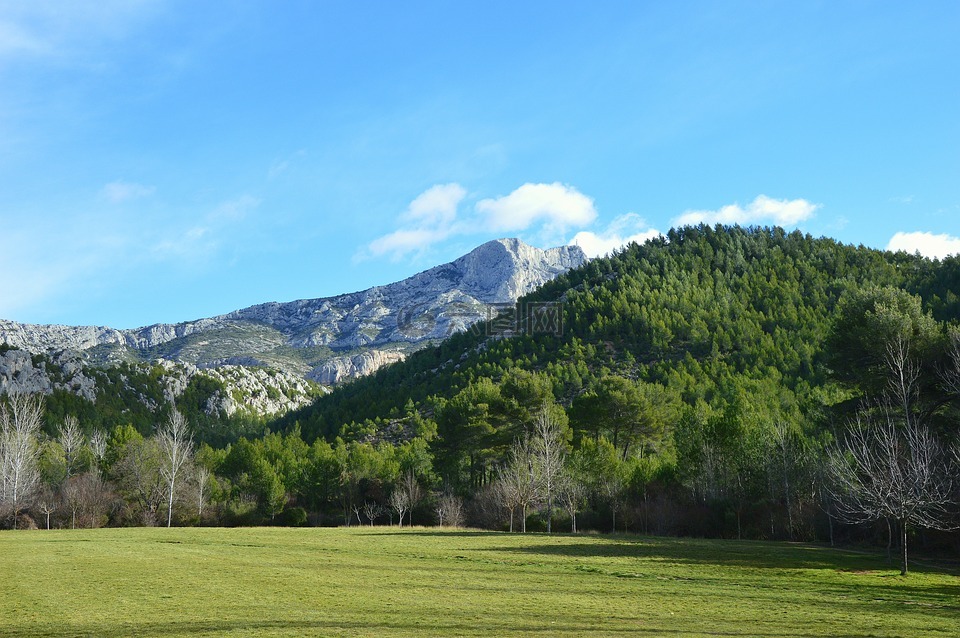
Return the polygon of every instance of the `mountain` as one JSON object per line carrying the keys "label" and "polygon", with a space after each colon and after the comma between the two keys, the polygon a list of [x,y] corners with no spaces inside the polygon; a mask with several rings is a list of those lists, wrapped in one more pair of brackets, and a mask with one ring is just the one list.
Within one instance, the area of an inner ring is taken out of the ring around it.
{"label": "mountain", "polygon": [[490,241],[452,262],[435,267],[398,282],[333,297],[257,305],[223,315],[175,324],[158,324],[132,330],[90,326],[30,325],[0,319],[0,344],[35,353],[69,351],[78,353],[84,362],[96,365],[166,360],[203,368],[225,366],[265,366],[329,385],[369,373],[386,364],[403,359],[410,352],[441,339],[485,318],[489,304],[510,303],[551,279],[586,262],[586,257],[578,246],[564,246],[541,251],[514,238]]}
{"label": "mountain", "polygon": [[836,364],[827,360],[829,334],[840,298],[852,291],[887,285],[918,296],[936,320],[957,322],[960,317],[960,257],[935,262],[918,256],[843,245],[834,240],[767,228],[689,227],[671,230],[667,236],[625,248],[614,256],[596,259],[557,278],[522,299],[522,303],[556,303],[562,311],[562,334],[530,333],[507,339],[487,337],[481,330],[458,334],[435,348],[422,350],[398,365],[335,390],[304,409],[286,415],[283,424],[299,423],[306,437],[335,437],[344,425],[400,415],[410,400],[430,412],[432,404],[452,400],[480,379],[488,378],[498,383],[517,371],[542,373],[548,376],[557,400],[569,407],[577,397],[610,375],[661,385],[678,394],[691,411],[702,404],[722,412],[729,403],[748,402],[758,406],[785,392],[794,403],[817,402],[818,393],[830,394],[829,372]]}

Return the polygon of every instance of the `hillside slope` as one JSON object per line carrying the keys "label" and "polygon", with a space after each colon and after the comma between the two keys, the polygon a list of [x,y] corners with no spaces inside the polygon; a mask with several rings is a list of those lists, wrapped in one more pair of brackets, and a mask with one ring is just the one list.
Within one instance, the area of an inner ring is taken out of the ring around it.
{"label": "hillside slope", "polygon": [[892,286],[920,296],[938,319],[954,321],[960,316],[960,261],[956,257],[938,263],[920,257],[840,244],[836,241],[778,229],[699,226],[673,230],[664,238],[629,247],[611,257],[596,260],[555,279],[521,300],[525,303],[556,303],[562,310],[562,334],[525,334],[506,339],[476,331],[455,336],[373,376],[340,389],[284,419],[283,425],[298,421],[308,435],[332,436],[345,424],[400,412],[408,400],[423,404],[430,396],[451,397],[480,377],[499,379],[514,369],[539,370],[550,376],[556,397],[567,405],[603,375],[614,374],[670,386],[691,406],[701,401],[720,406],[743,384],[771,384],[810,399],[812,390],[828,382],[825,343],[838,301],[845,292],[867,286]]}

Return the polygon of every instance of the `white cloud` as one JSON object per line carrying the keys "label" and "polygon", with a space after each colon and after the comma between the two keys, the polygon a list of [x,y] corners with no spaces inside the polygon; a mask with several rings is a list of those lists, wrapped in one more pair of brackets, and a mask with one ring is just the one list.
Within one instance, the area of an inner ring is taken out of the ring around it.
{"label": "white cloud", "polygon": [[107,184],[101,189],[101,194],[104,198],[113,203],[119,203],[148,196],[152,194],[156,189],[152,186],[147,186],[135,183],[119,181],[115,181]]}
{"label": "white cloud", "polygon": [[941,259],[949,255],[960,254],[960,239],[947,234],[935,234],[928,232],[897,232],[890,240],[886,249],[892,251],[903,251],[911,254],[918,252],[925,257]]}
{"label": "white cloud", "polygon": [[367,246],[366,251],[356,254],[355,259],[387,255],[396,260],[414,252],[421,252],[437,242],[446,239],[459,229],[455,228],[458,206],[466,195],[465,189],[457,183],[432,186],[415,198],[399,217],[405,227],[376,239]]}
{"label": "white cloud", "polygon": [[387,255],[396,260],[412,253],[421,253],[436,243],[457,235],[474,235],[496,233],[513,233],[532,229],[539,230],[542,239],[553,241],[554,236],[563,234],[568,227],[585,226],[597,217],[592,200],[572,187],[559,184],[524,184],[506,196],[494,199],[484,199],[476,203],[472,211],[462,215],[462,204],[468,192],[458,183],[434,185],[416,197],[399,217],[400,228],[371,242],[355,256],[355,260]]}
{"label": "white cloud", "polygon": [[672,224],[676,226],[693,225],[703,223],[709,224],[748,225],[767,224],[771,223],[780,226],[792,226],[811,218],[820,205],[811,203],[804,199],[784,200],[776,200],[760,194],[744,208],[737,204],[728,205],[716,210],[700,210],[688,211],[673,220]]}
{"label": "white cloud", "polygon": [[484,199],[477,203],[476,209],[484,219],[484,226],[496,232],[525,230],[535,223],[544,222],[551,230],[562,231],[569,227],[584,226],[596,220],[597,214],[592,200],[572,187],[561,184],[526,183],[506,196],[494,199]]}
{"label": "white cloud", "polygon": [[606,255],[632,242],[641,244],[650,239],[660,236],[661,232],[652,228],[646,228],[646,223],[640,216],[634,213],[630,213],[616,218],[606,229],[598,233],[587,231],[582,231],[578,233],[570,240],[569,244],[579,246],[591,258]]}
{"label": "white cloud", "polygon": [[441,185],[435,185],[413,200],[404,214],[403,219],[420,224],[441,225],[450,225],[454,220],[460,203],[466,195],[465,188],[455,183]]}

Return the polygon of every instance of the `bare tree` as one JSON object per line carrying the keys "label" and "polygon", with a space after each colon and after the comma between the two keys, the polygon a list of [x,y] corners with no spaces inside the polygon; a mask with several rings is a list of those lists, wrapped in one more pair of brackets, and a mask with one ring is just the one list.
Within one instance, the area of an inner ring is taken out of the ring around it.
{"label": "bare tree", "polygon": [[534,461],[537,466],[540,486],[545,496],[547,533],[552,533],[552,516],[555,496],[566,458],[566,444],[564,440],[564,425],[545,403],[538,414],[534,426],[533,447]]}
{"label": "bare tree", "polygon": [[158,431],[157,436],[162,460],[160,471],[166,485],[168,511],[167,526],[171,527],[173,505],[180,475],[182,470],[191,457],[192,453],[192,437],[189,432],[187,420],[179,411],[173,408],[166,424]]}
{"label": "bare tree", "polygon": [[42,397],[22,394],[9,394],[6,407],[0,407],[0,508],[8,510],[12,515],[14,528],[17,528],[19,514],[28,506],[40,483],[39,457],[40,451],[38,438],[42,425],[43,403]]}
{"label": "bare tree", "polygon": [[398,483],[391,494],[390,501],[391,507],[396,510],[399,516],[399,527],[402,528],[404,515],[409,507],[409,499],[407,494],[400,483]]}
{"label": "bare tree", "polygon": [[446,492],[439,498],[437,509],[440,520],[440,526],[443,527],[443,517],[446,517],[448,526],[456,528],[461,527],[463,520],[463,504],[460,498],[451,492]]}
{"label": "bare tree", "polygon": [[515,510],[520,506],[514,484],[510,479],[509,472],[509,464],[498,468],[498,477],[493,486],[493,495],[499,505],[503,507],[509,514],[509,532],[514,532],[514,518]]}
{"label": "bare tree", "polygon": [[565,472],[561,475],[558,487],[558,497],[562,506],[570,518],[571,522],[571,533],[577,533],[576,516],[587,497],[588,490],[585,484],[570,472]]}
{"label": "bare tree", "polygon": [[105,520],[111,500],[111,493],[107,486],[97,472],[93,470],[74,476],[64,485],[64,496],[71,511],[72,527],[98,528]]}
{"label": "bare tree", "polygon": [[949,457],[941,445],[925,426],[914,419],[900,418],[888,401],[873,409],[862,411],[860,417],[830,453],[828,459],[832,490],[839,516],[845,521],[854,523],[893,520],[899,524],[901,551],[901,575],[908,573],[907,533],[910,526],[944,529],[952,528],[951,512],[953,484]]}
{"label": "bare tree", "polygon": [[45,515],[46,529],[50,531],[50,516],[58,509],[59,501],[55,492],[45,486],[36,500],[37,508]]}
{"label": "bare tree", "polygon": [[85,443],[83,435],[80,428],[78,419],[72,415],[68,415],[64,420],[64,422],[60,428],[57,440],[63,451],[64,460],[65,480],[69,480],[77,468],[80,458],[80,454]]}
{"label": "bare tree", "polygon": [[373,501],[366,501],[362,509],[371,526],[373,526],[374,522],[384,511],[384,507],[379,502]]}
{"label": "bare tree", "polygon": [[101,467],[106,454],[107,444],[107,436],[103,430],[96,430],[92,435],[90,439],[90,448],[97,466],[98,471],[102,471]]}
{"label": "bare tree", "polygon": [[408,513],[408,524],[412,526],[412,510],[419,504],[423,497],[423,491],[418,480],[413,470],[410,470],[401,477],[400,485],[407,495]]}
{"label": "bare tree", "polygon": [[540,492],[539,464],[535,462],[533,447],[529,437],[521,438],[511,447],[506,464],[499,469],[499,491],[510,514],[510,531],[514,531],[514,509],[520,509],[521,519],[521,531],[526,533],[526,524],[527,510],[535,503]]}

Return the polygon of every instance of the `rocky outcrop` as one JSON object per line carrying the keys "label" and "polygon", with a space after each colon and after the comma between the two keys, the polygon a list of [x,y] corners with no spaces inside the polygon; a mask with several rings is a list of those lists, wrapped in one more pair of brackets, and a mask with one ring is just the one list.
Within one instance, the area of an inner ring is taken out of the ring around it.
{"label": "rocky outcrop", "polygon": [[562,273],[587,261],[580,247],[570,246],[541,250],[514,239],[500,239],[482,245],[453,262],[429,269],[400,282],[334,297],[261,304],[216,317],[177,324],[159,324],[134,330],[118,330],[102,327],[40,326],[0,320],[0,342],[32,352],[72,350],[81,354],[88,362],[106,363],[124,360],[150,361],[160,357],[204,368],[237,362],[254,363],[333,384],[368,373],[425,344],[436,341],[486,318],[491,304],[509,303]]}
{"label": "rocky outcrop", "polygon": [[[316,384],[299,376],[272,369],[227,365],[212,369],[202,369],[192,365],[165,360],[161,360],[148,364],[140,364],[144,372],[160,368],[164,402],[172,403],[181,396],[196,376],[210,377],[224,387],[208,400],[205,409],[210,414],[223,413],[230,417],[238,412],[260,416],[278,415],[307,405],[324,390]],[[98,379],[104,378],[95,368],[89,368],[76,354],[67,352],[50,355],[32,355],[24,350],[13,349],[0,352],[0,394],[12,393],[49,395],[56,389],[75,393],[92,402],[96,403]],[[138,393],[136,388],[126,385],[122,391],[139,396],[138,400],[154,410],[159,407],[154,400]]]}
{"label": "rocky outcrop", "polygon": [[67,352],[57,353],[51,356],[43,355],[34,355],[22,350],[13,349],[0,352],[0,394],[50,394],[56,389],[72,392],[89,400],[95,400],[96,386],[94,378],[86,374],[85,366],[78,355]]}
{"label": "rocky outcrop", "polygon": [[406,356],[401,352],[372,349],[352,356],[335,357],[327,361],[310,372],[307,377],[325,386],[332,386],[344,381],[369,375],[385,365],[403,360]]}

